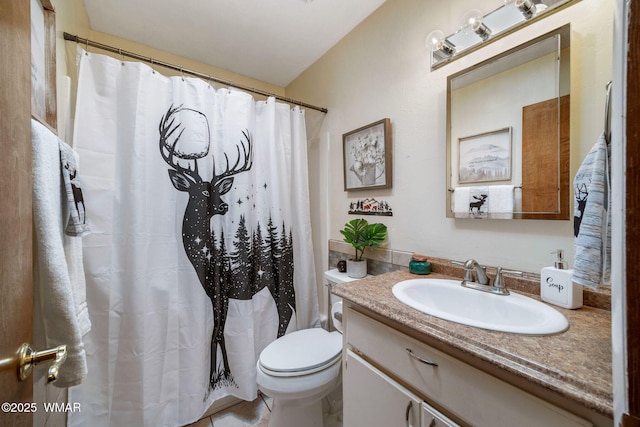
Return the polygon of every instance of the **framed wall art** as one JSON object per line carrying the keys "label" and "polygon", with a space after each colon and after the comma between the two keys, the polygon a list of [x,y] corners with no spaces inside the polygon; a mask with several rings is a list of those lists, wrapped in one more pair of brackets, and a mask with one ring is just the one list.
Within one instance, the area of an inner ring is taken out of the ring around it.
{"label": "framed wall art", "polygon": [[344,191],[392,188],[392,160],[390,119],[386,118],[344,134],[343,133]]}
{"label": "framed wall art", "polygon": [[511,159],[512,131],[511,126],[498,130],[460,138],[458,147],[459,159],[458,183],[471,183],[495,181],[503,181],[511,179]]}

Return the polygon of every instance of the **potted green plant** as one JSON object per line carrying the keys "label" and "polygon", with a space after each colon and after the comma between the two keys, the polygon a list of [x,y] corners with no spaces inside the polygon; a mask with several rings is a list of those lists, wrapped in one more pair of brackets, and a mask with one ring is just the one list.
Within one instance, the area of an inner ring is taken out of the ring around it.
{"label": "potted green plant", "polygon": [[344,237],[344,241],[352,245],[355,249],[355,258],[347,260],[347,276],[354,278],[361,278],[366,276],[367,272],[367,264],[363,257],[364,252],[367,247],[374,249],[376,248],[387,239],[387,229],[386,225],[379,223],[369,224],[367,220],[361,218],[357,218],[346,223],[344,229],[339,231]]}

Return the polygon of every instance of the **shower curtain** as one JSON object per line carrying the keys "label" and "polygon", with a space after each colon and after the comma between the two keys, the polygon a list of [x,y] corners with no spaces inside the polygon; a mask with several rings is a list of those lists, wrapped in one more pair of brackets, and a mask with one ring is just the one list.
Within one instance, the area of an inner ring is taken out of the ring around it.
{"label": "shower curtain", "polygon": [[85,342],[89,375],[84,383],[70,390],[69,401],[80,403],[82,411],[69,414],[70,426],[181,426],[199,419],[216,399],[230,394],[249,401],[257,397],[256,362],[261,350],[274,339],[296,329],[318,326],[319,319],[311,238],[304,111],[269,100],[257,102],[245,92],[214,88],[200,79],[164,76],[141,63],[126,62],[80,49],[78,88],[73,142],[82,162],[86,215],[93,233],[83,239],[89,310],[93,327]]}

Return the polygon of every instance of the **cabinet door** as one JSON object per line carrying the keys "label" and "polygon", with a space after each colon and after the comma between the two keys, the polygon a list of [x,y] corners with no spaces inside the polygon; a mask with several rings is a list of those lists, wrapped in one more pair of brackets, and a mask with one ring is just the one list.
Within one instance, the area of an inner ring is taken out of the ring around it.
{"label": "cabinet door", "polygon": [[343,408],[344,426],[355,427],[378,427],[403,426],[420,427],[421,400],[350,350],[348,350],[343,376]]}
{"label": "cabinet door", "polygon": [[434,408],[429,405],[426,402],[422,402],[421,409],[421,417],[422,423],[421,427],[459,427],[459,425],[449,419]]}

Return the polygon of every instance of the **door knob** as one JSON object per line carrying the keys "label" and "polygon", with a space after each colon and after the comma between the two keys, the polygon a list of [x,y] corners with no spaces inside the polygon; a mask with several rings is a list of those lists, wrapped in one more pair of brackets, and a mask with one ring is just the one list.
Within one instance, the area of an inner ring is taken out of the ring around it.
{"label": "door knob", "polygon": [[48,370],[47,381],[49,383],[57,381],[59,369],[66,359],[67,355],[66,345],[60,345],[54,348],[37,352],[33,350],[30,344],[25,343],[20,346],[17,355],[19,380],[23,381],[27,379],[33,370],[33,366],[51,361],[52,363]]}

